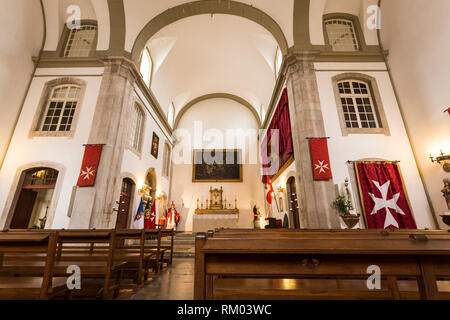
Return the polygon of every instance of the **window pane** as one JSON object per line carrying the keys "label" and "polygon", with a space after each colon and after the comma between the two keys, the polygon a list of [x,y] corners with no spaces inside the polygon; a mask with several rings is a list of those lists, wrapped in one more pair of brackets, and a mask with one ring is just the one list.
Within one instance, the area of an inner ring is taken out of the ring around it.
{"label": "window pane", "polygon": [[[341,98],[346,126],[349,128],[379,128],[378,120],[374,112],[374,108],[371,97],[368,84],[363,82],[354,80],[355,81],[342,81],[337,85],[340,89]],[[348,89],[343,89],[348,87]]]}
{"label": "window pane", "polygon": [[149,53],[147,49],[144,49],[141,62],[140,71],[143,77],[143,79],[145,83],[148,87],[150,86],[152,69],[152,61]]}
{"label": "window pane", "polygon": [[143,113],[138,105],[135,105],[134,114],[133,116],[131,130],[130,135],[130,139],[129,143],[131,147],[137,151],[140,151],[141,145],[141,136],[143,124]]}
{"label": "window pane", "polygon": [[70,131],[71,126],[67,125],[72,123],[80,92],[79,86],[67,85],[54,88],[53,92],[49,101],[45,117],[43,121],[42,131]]}
{"label": "window pane", "polygon": [[93,25],[82,25],[79,29],[75,29],[70,30],[68,39],[64,53],[64,57],[88,57],[93,49],[94,43],[96,36],[97,30],[97,26]]}
{"label": "window pane", "polygon": [[341,19],[328,19],[325,23],[326,30],[330,44],[332,47],[333,51],[339,51],[343,52],[348,51],[358,51],[359,47],[353,23],[351,20]]}

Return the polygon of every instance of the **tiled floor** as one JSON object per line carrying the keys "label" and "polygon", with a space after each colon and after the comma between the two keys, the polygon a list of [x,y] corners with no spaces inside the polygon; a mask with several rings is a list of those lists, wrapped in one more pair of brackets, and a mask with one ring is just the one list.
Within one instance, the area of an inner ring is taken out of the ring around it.
{"label": "tiled floor", "polygon": [[194,259],[190,258],[178,258],[174,260],[173,266],[163,271],[161,275],[137,292],[131,299],[138,300],[193,300],[194,280]]}

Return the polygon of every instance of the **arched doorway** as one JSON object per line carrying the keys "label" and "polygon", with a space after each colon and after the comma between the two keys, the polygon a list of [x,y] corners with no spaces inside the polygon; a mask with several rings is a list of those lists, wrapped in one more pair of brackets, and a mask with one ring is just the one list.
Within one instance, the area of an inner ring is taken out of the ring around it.
{"label": "arched doorway", "polygon": [[119,204],[119,210],[117,216],[116,225],[116,229],[128,229],[129,226],[132,198],[134,186],[134,182],[131,179],[125,178],[122,182]]}
{"label": "arched doorway", "polygon": [[300,229],[299,209],[298,196],[296,188],[296,184],[295,177],[290,177],[287,183],[288,200],[289,204],[289,213],[291,220],[293,223],[293,227],[296,229]]}
{"label": "arched doorway", "polygon": [[49,210],[52,200],[58,176],[58,171],[50,168],[36,168],[24,172],[24,177],[10,226],[11,229],[44,229],[48,216]]}

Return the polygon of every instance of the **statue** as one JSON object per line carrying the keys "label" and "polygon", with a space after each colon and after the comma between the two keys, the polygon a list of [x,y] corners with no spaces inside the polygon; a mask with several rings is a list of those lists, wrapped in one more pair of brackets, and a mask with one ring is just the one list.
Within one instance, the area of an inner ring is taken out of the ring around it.
{"label": "statue", "polygon": [[445,180],[444,178],[444,189],[442,191],[443,195],[446,200],[447,205],[449,210],[450,210],[450,179],[446,178]]}
{"label": "statue", "polygon": [[172,228],[176,229],[180,221],[180,215],[176,210],[174,202],[172,200],[171,204],[171,208],[167,211],[166,219],[167,223],[166,224],[167,228]]}

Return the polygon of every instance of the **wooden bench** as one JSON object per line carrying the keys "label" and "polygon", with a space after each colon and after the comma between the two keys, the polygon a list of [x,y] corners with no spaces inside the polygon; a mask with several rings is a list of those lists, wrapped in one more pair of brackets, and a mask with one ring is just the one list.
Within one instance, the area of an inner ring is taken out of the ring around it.
{"label": "wooden bench", "polygon": [[[59,278],[55,278],[55,259],[58,236],[56,233],[26,234],[14,234],[0,233],[0,300],[11,299],[15,300],[22,299],[37,299],[46,300],[61,296],[71,299],[70,291],[67,288],[65,279]],[[31,259],[27,261],[43,265],[36,267],[26,267],[28,272],[24,272],[23,257],[27,253]],[[19,278],[18,274],[23,274]]]}
{"label": "wooden bench", "polygon": [[[57,243],[54,272],[54,276],[65,279],[70,275],[67,272],[67,268],[72,265],[80,267],[81,271],[82,289],[73,291],[74,296],[82,298],[89,297],[94,297],[102,299],[108,299],[112,297],[117,297],[120,287],[120,283],[123,270],[127,261],[120,259],[116,259],[115,252],[117,239],[115,230],[63,230],[57,232]],[[3,271],[13,273],[17,276],[29,276],[43,268],[42,263],[46,256],[39,254],[29,253],[14,258],[21,260],[22,267],[20,271],[15,271],[13,266],[9,266]],[[49,231],[36,231],[8,230],[7,235],[20,235],[27,236],[44,234]]]}
{"label": "wooden bench", "polygon": [[[449,292],[440,291],[438,281],[450,278],[450,236],[448,232],[436,231],[414,231],[388,232],[373,230],[359,232],[349,231],[304,231],[268,230],[257,231],[231,230],[220,230],[216,233],[198,234],[196,240],[195,285],[195,299],[378,299],[425,299],[450,298]],[[373,265],[381,267],[382,290],[368,290],[366,282],[369,277],[367,268]]]}

